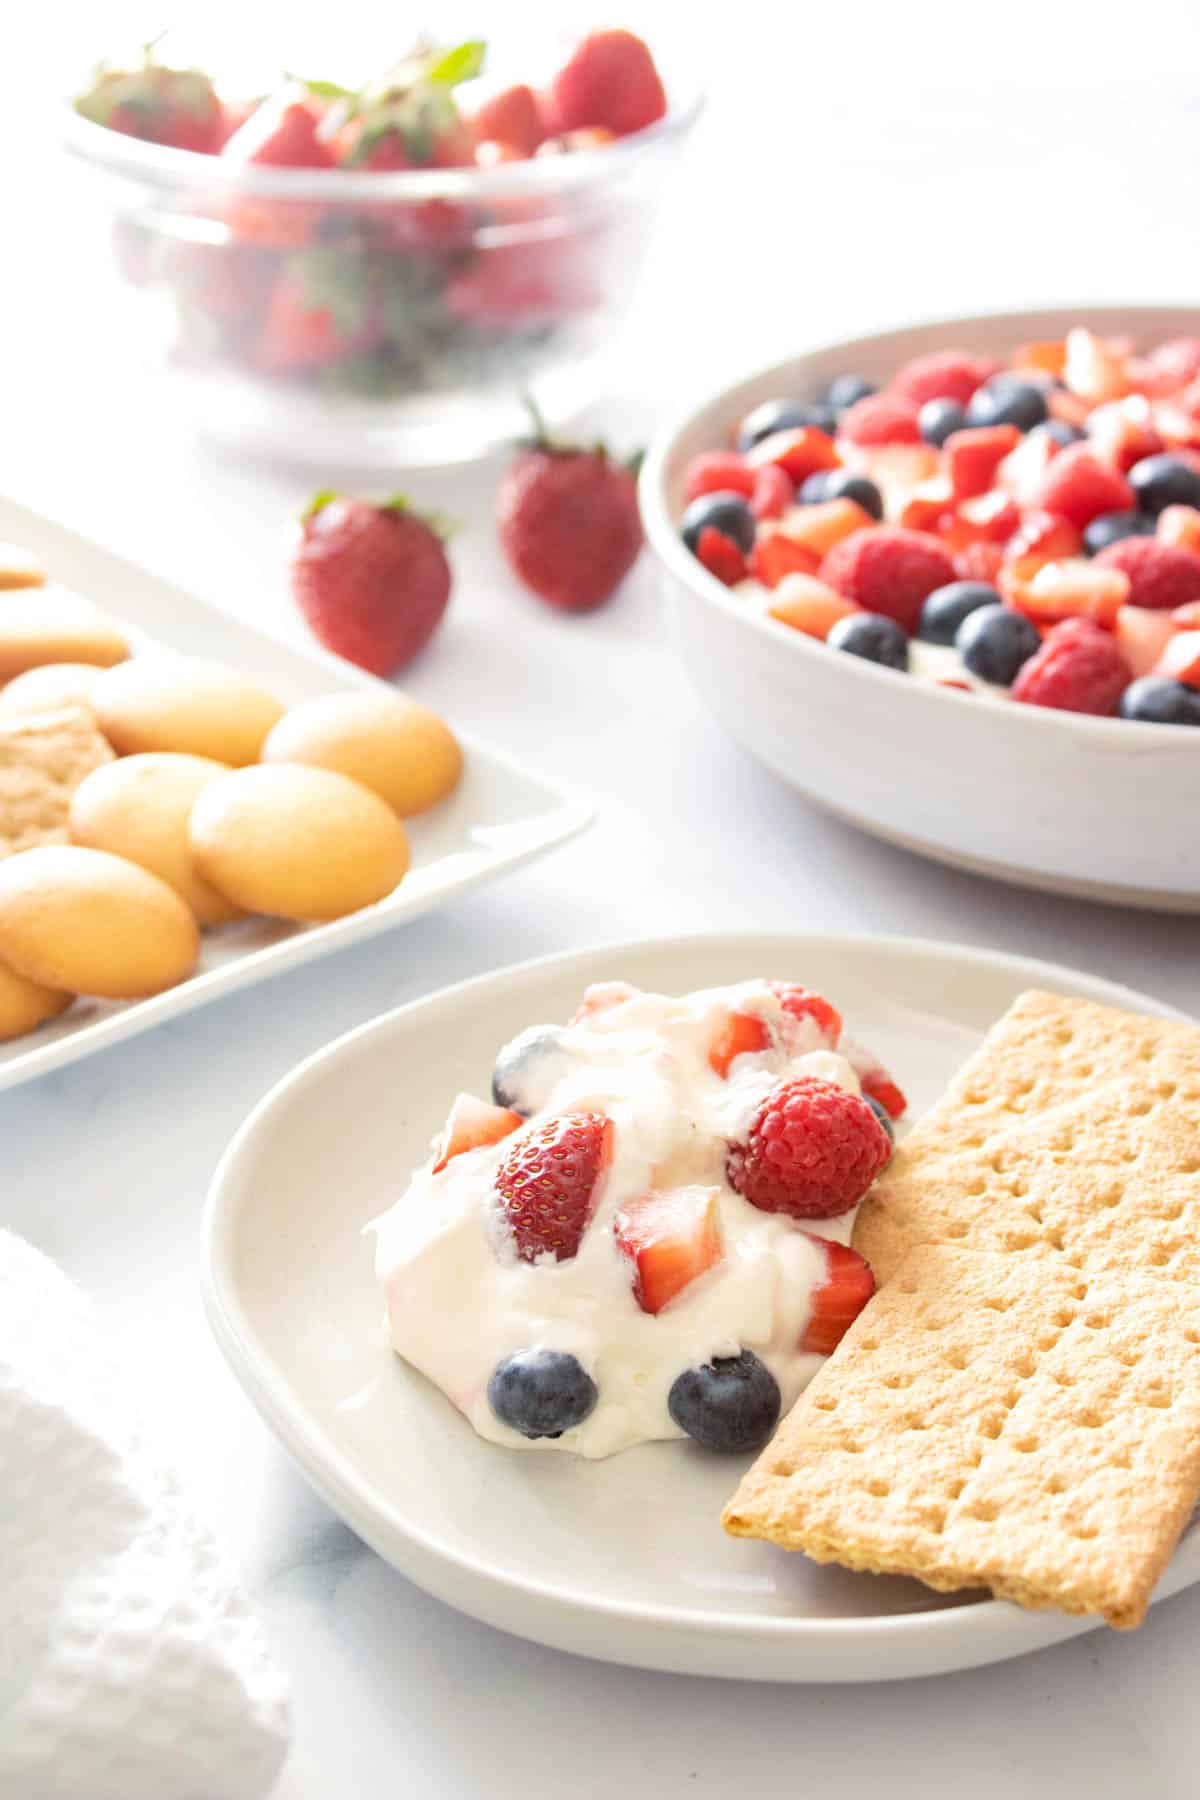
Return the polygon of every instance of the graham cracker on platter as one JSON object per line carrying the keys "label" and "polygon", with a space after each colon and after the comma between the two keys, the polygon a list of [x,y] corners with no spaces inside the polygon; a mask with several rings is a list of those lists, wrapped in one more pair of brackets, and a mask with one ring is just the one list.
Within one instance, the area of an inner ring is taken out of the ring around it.
{"label": "graham cracker on platter", "polygon": [[859,1211],[852,1240],[882,1285],[890,1279],[910,1248],[923,1242],[1038,1259],[1057,1256],[1092,1277],[1106,1270],[1138,1269],[1200,1284],[1200,1028],[1034,991],[1020,997],[905,1141]]}
{"label": "graham cracker on platter", "polygon": [[723,1516],[726,1529],[859,1570],[913,1576],[937,1590],[983,1587],[1025,1606],[1101,1615],[1118,1628],[1138,1624],[1200,1491],[1200,1289],[1179,1281],[1111,1271],[1089,1280],[1064,1260],[926,1246],[914,1249],[863,1312],[743,1481]]}
{"label": "graham cracker on platter", "polygon": [[81,708],[64,708],[0,721],[0,857],[43,845],[67,842],[68,816],[72,794],[89,772],[113,759],[113,751],[89,713]]}

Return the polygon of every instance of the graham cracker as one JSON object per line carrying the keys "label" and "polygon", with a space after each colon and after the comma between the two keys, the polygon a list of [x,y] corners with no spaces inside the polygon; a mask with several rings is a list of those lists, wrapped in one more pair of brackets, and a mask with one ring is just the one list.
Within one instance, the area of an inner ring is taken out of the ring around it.
{"label": "graham cracker", "polygon": [[1200,1492],[1200,1288],[1151,1276],[1107,1273],[1090,1282],[1063,1260],[924,1246],[914,1249],[863,1312],[742,1483],[723,1516],[726,1530],[860,1570],[910,1576],[941,1590],[982,1587],[1024,1606],[1101,1614],[1117,1628],[1137,1625]]}
{"label": "graham cracker", "polygon": [[72,794],[88,773],[114,759],[113,750],[97,728],[94,718],[82,708],[67,708],[0,720],[0,857],[42,845],[68,842],[67,822]]}
{"label": "graham cracker", "polygon": [[885,1284],[914,1244],[945,1243],[972,1250],[1033,1259],[1060,1258],[1090,1278],[1107,1271],[1138,1269],[1200,1284],[1200,1028],[1034,991],[1020,997],[905,1142],[860,1209],[852,1241]]}

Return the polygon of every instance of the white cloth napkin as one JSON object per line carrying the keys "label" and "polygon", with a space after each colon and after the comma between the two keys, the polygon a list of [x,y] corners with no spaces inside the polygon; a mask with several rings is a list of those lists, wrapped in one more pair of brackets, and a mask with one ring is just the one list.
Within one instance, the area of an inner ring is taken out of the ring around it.
{"label": "white cloth napkin", "polygon": [[175,1478],[153,1455],[129,1404],[128,1384],[105,1349],[94,1315],[83,1297],[51,1262],[20,1239],[0,1231],[0,1800],[264,1800],[277,1777],[288,1743],[286,1683],[269,1658],[264,1638],[207,1530],[190,1515]]}

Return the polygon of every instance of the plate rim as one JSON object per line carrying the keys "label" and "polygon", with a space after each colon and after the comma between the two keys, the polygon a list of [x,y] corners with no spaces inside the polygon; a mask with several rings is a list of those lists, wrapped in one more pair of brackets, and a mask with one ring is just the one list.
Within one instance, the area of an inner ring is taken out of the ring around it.
{"label": "plate rim", "polygon": [[[1098,1617],[1027,1611],[995,1598],[923,1611],[852,1618],[751,1617],[594,1596],[551,1581],[501,1573],[474,1554],[444,1547],[423,1527],[403,1523],[363,1501],[354,1463],[339,1450],[323,1448],[324,1433],[293,1394],[271,1357],[256,1344],[250,1316],[238,1301],[231,1256],[238,1211],[234,1198],[240,1169],[253,1156],[261,1129],[303,1087],[357,1044],[374,1035],[383,1038],[407,1017],[432,1005],[468,1002],[473,993],[511,989],[531,978],[656,949],[721,953],[785,939],[827,951],[868,949],[900,960],[915,955],[1011,972],[1071,992],[1073,984],[1106,991],[1112,1002],[1195,1024],[1181,1009],[1119,982],[1041,958],[900,934],[757,930],[644,936],[539,956],[438,988],[346,1031],[301,1060],[257,1102],[224,1151],[209,1183],[202,1221],[201,1287],[209,1325],[238,1382],[317,1491],[382,1558],[418,1584],[447,1599],[444,1580],[433,1585],[417,1560],[482,1587],[486,1595],[612,1625],[631,1624],[673,1637],[698,1634],[712,1641],[801,1646],[826,1641],[903,1645],[913,1640],[952,1639],[966,1628],[1009,1640],[978,1660],[989,1662],[1046,1646],[1100,1626]],[[1190,1560],[1182,1543],[1154,1593],[1155,1602],[1200,1578],[1200,1533]],[[449,1603],[495,1624],[494,1611],[455,1599]],[[395,1538],[414,1552],[412,1560],[399,1560],[389,1538]],[[775,1667],[762,1678],[789,1680]]]}

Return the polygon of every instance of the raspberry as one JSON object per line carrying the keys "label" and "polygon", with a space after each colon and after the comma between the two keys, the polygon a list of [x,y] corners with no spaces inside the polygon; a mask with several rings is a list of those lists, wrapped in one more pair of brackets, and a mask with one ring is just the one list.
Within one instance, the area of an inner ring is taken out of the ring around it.
{"label": "raspberry", "polygon": [[700,454],[689,463],[684,476],[684,497],[689,502],[705,494],[715,492],[733,492],[749,497],[754,490],[756,477],[741,455],[735,452],[718,452]]}
{"label": "raspberry", "polygon": [[867,396],[851,405],[842,415],[838,424],[838,436],[865,447],[898,444],[918,444],[922,442],[918,419],[919,409],[915,403],[901,396],[883,393]]}
{"label": "raspberry", "polygon": [[880,526],[857,531],[832,547],[819,568],[820,578],[859,607],[891,618],[911,632],[916,629],[923,601],[929,593],[955,579],[956,571],[952,557],[937,541],[927,535],[900,527]]}
{"label": "raspberry", "polygon": [[1200,553],[1155,538],[1131,537],[1112,544],[1094,559],[1097,566],[1119,569],[1128,576],[1131,586],[1129,604],[1153,610],[1173,610],[1200,598]]}
{"label": "raspberry", "polygon": [[1015,425],[1003,425],[971,427],[951,434],[944,445],[944,458],[954,499],[961,500],[985,494],[992,484],[999,465],[1021,442],[1021,434]]}
{"label": "raspberry", "polygon": [[520,1136],[502,1160],[495,1177],[495,1190],[521,1260],[533,1261],[548,1251],[559,1261],[575,1257],[593,1209],[593,1195],[612,1157],[613,1122],[601,1114],[585,1112],[553,1118]]}
{"label": "raspberry", "polygon": [[1134,510],[1137,503],[1132,487],[1117,469],[1099,460],[1087,444],[1074,444],[1063,449],[1050,463],[1033,498],[1033,504],[1040,510],[1065,519],[1081,529],[1101,514]]}
{"label": "raspberry", "polygon": [[778,518],[790,507],[794,498],[794,485],[786,471],[778,465],[768,464],[758,470],[754,477],[750,497],[750,509],[756,519],[763,520]]}
{"label": "raspberry", "polygon": [[858,1204],[891,1156],[890,1138],[867,1102],[858,1095],[809,1075],[773,1087],[756,1110],[745,1141],[730,1144],[725,1171],[731,1186],[759,1210],[784,1213],[794,1218],[826,1218],[842,1214]]}
{"label": "raspberry", "polygon": [[964,352],[949,350],[931,353],[915,359],[902,367],[892,383],[893,391],[919,406],[934,399],[952,399],[964,407],[979,386],[999,372],[1001,366],[996,360],[974,357]]}
{"label": "raspberry", "polygon": [[740,548],[722,533],[711,526],[705,526],[701,531],[696,544],[695,555],[705,568],[726,586],[733,586],[746,578],[748,565]]}
{"label": "raspberry", "polygon": [[1052,628],[1037,651],[1021,668],[1011,690],[1013,698],[1024,703],[1106,717],[1115,714],[1120,697],[1131,678],[1131,672],[1120,653],[1112,635],[1085,618],[1071,618]]}

